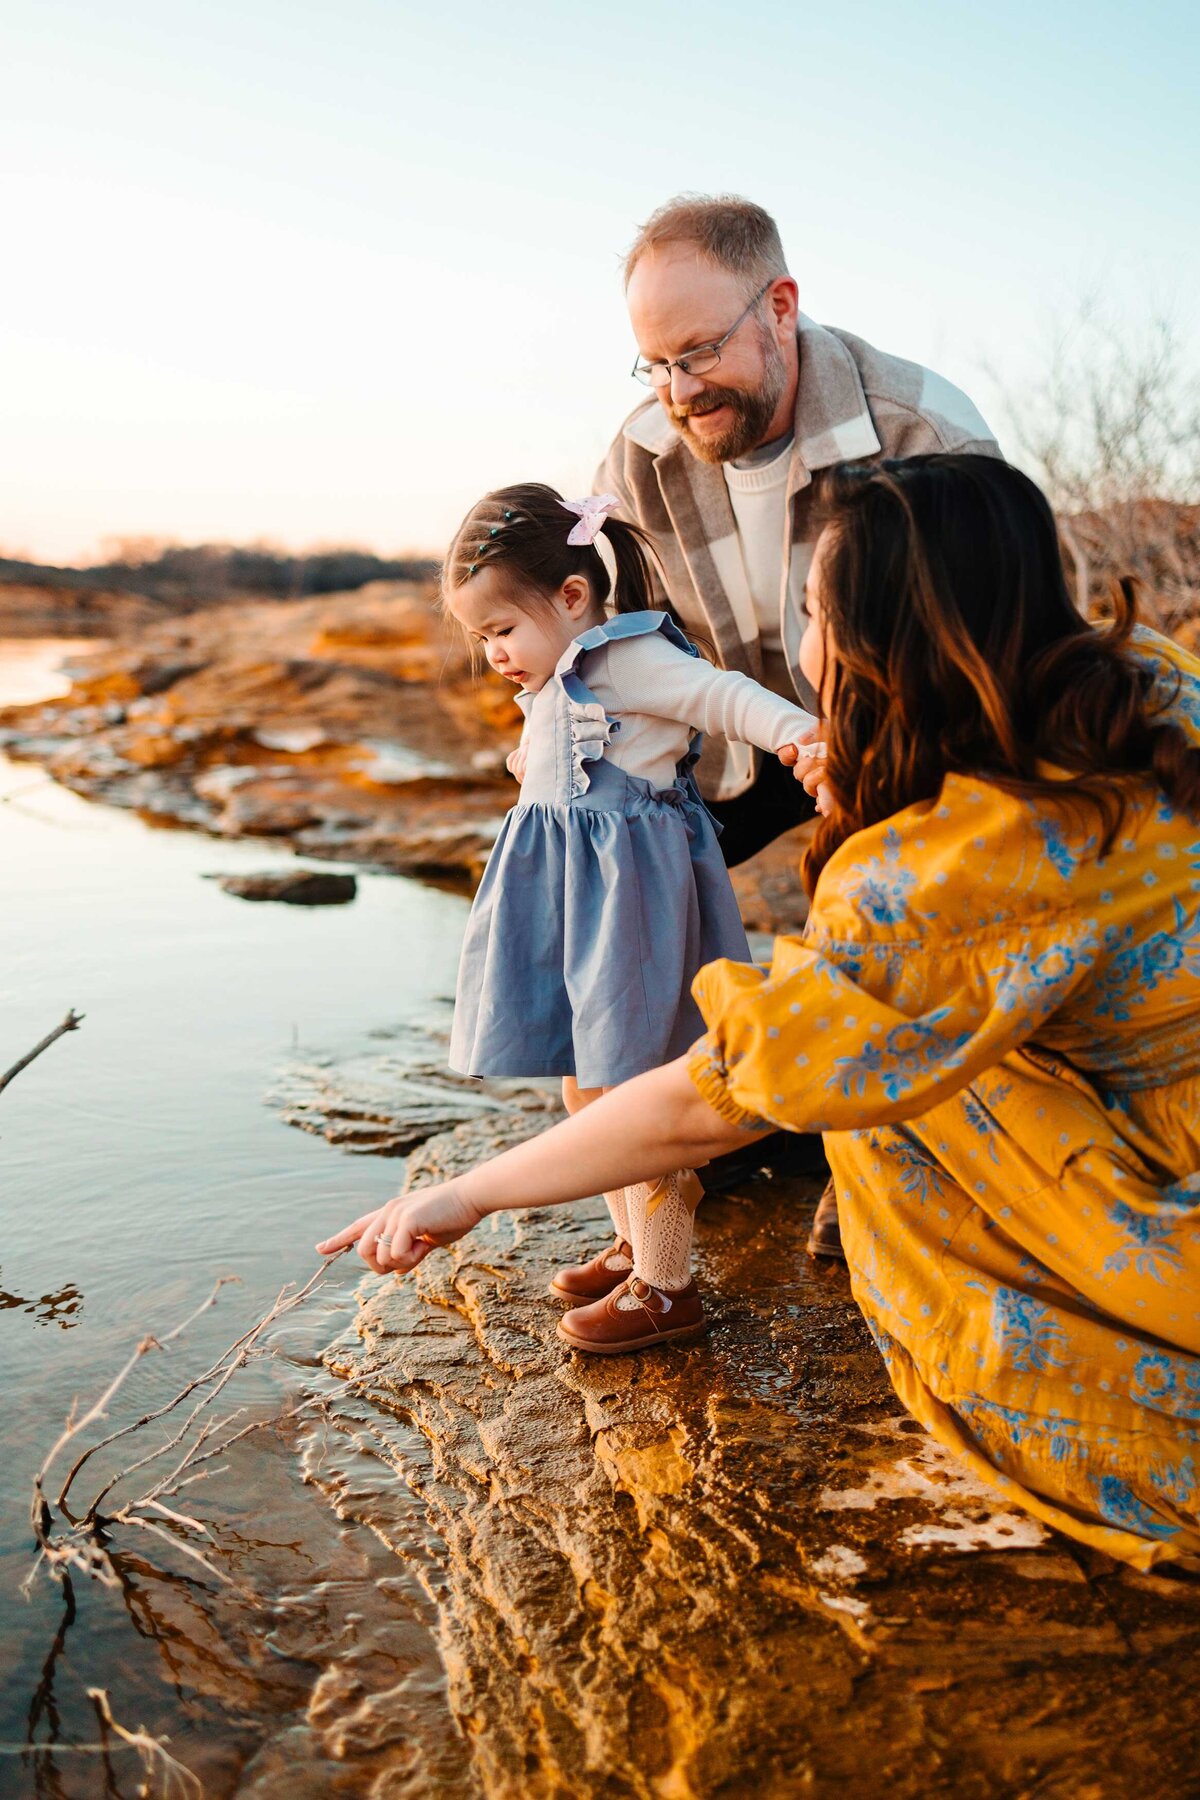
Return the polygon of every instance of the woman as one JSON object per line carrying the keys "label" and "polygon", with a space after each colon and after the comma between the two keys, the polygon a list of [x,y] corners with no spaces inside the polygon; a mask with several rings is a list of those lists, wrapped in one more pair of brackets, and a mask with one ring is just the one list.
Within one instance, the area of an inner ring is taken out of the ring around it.
{"label": "woman", "polygon": [[694,991],[709,1030],[688,1056],[623,1086],[579,1116],[456,1181],[391,1202],[320,1247],[327,1252],[356,1240],[371,1267],[407,1269],[496,1209],[554,1204],[711,1157],[771,1127],[825,1132],[854,1291],[902,1400],[936,1437],[1038,1518],[1139,1568],[1200,1553],[1200,840],[1200,662],[1134,623],[1132,593],[1123,590],[1111,629],[1097,630],[1076,613],[1064,583],[1053,518],[1041,494],[1021,473],[988,458],[940,455],[838,472],[810,578],[811,620],[801,659],[829,718],[823,817],[804,866],[813,906],[804,937],[778,939],[770,973],[721,961],[702,970]]}

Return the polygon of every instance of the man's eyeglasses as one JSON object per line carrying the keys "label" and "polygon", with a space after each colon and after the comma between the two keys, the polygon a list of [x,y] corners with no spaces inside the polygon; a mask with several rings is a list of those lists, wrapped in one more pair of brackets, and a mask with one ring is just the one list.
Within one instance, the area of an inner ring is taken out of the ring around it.
{"label": "man's eyeglasses", "polygon": [[670,385],[672,369],[678,367],[687,375],[698,376],[709,372],[719,364],[723,347],[742,325],[773,283],[774,277],[759,289],[735,322],[723,336],[713,342],[699,346],[674,359],[650,362],[636,360],[631,373],[642,383],[658,389],[666,388]]}

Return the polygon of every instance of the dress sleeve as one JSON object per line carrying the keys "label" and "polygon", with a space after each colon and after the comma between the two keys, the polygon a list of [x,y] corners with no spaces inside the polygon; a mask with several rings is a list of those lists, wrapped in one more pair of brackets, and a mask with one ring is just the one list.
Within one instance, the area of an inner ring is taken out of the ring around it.
{"label": "dress sleeve", "polygon": [[628,639],[608,648],[607,677],[623,710],[670,719],[699,731],[773,752],[797,740],[817,725],[816,717],[739,672],[722,670],[656,636]]}
{"label": "dress sleeve", "polygon": [[779,1127],[796,1131],[840,1131],[906,1120],[952,1096],[1028,1038],[1091,974],[1098,946],[1089,921],[1062,920],[1052,946],[1038,954],[989,933],[966,944],[932,942],[904,947],[906,1004],[895,996],[895,946],[867,942],[820,947],[795,939],[779,939],[770,972],[725,959],[700,970],[692,990],[708,1029],[689,1054],[688,1073],[701,1094],[720,1115],[749,1129]]}

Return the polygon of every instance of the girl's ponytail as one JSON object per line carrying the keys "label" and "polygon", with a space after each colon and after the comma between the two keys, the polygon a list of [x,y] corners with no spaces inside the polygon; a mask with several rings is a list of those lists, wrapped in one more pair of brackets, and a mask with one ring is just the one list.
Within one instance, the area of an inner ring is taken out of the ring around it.
{"label": "girl's ponytail", "polygon": [[630,613],[655,609],[667,603],[655,593],[655,578],[647,548],[648,541],[640,529],[610,515],[602,527],[603,535],[611,549],[615,565],[615,574],[609,604],[616,613]]}

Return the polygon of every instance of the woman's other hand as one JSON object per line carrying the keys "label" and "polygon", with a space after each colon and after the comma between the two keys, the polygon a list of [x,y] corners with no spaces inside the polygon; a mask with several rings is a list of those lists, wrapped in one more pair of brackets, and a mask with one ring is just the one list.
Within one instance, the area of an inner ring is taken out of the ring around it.
{"label": "woman's other hand", "polygon": [[806,792],[814,798],[818,811],[824,815],[831,811],[832,799],[824,778],[827,747],[823,736],[824,725],[817,725],[793,743],[782,746],[778,753],[780,762],[793,769],[795,779],[801,782]]}
{"label": "woman's other hand", "polygon": [[328,1256],[356,1243],[359,1254],[374,1272],[408,1272],[417,1266],[433,1248],[455,1242],[476,1226],[484,1215],[462,1195],[453,1181],[403,1195],[364,1215],[333,1236],[317,1244],[317,1253]]}

